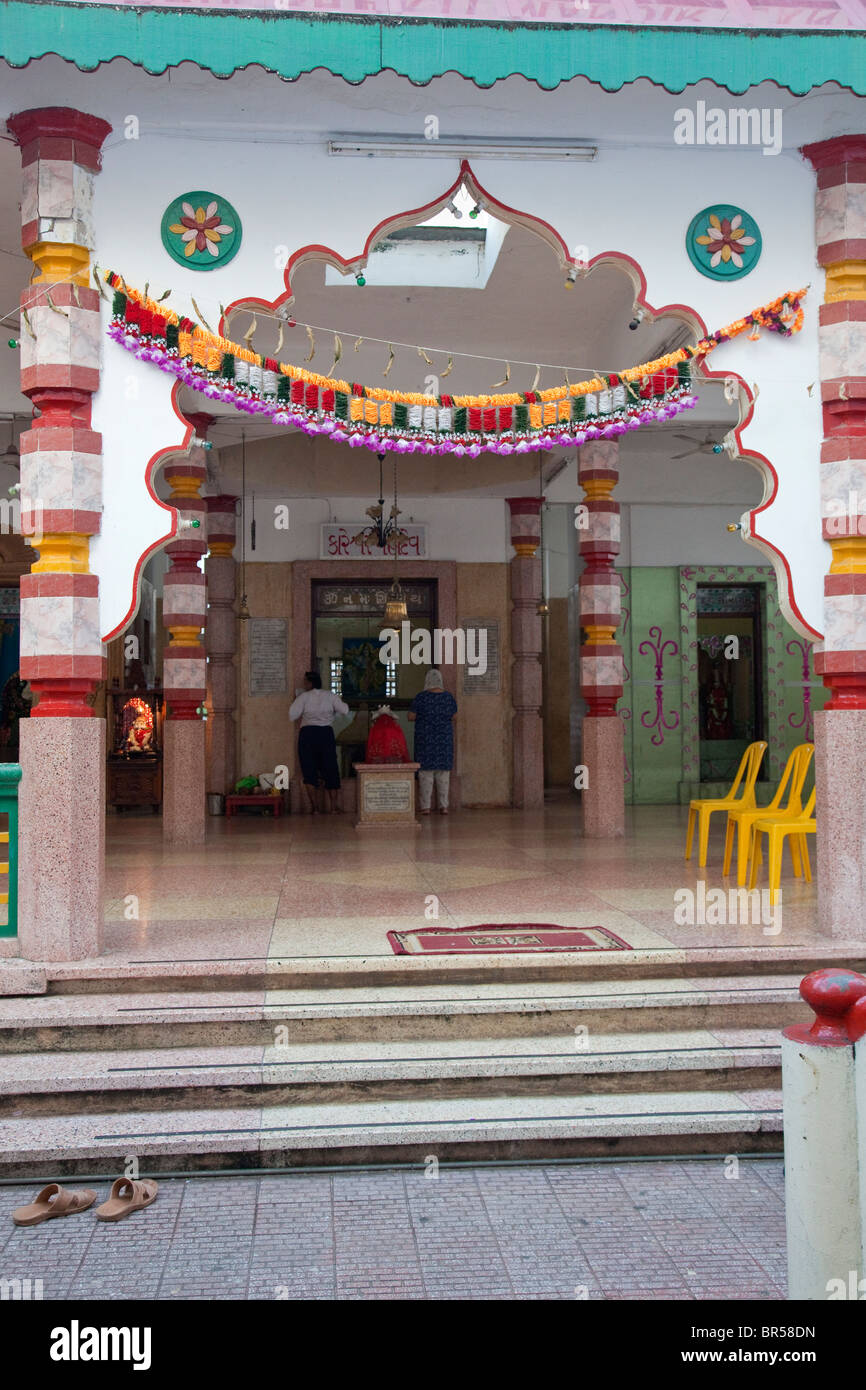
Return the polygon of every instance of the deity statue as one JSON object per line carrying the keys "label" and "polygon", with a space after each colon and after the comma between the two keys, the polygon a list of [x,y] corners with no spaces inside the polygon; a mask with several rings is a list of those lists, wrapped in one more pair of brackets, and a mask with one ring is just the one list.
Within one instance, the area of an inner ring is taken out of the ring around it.
{"label": "deity statue", "polygon": [[132,724],[126,738],[125,747],[126,753],[144,753],[152,751],[152,733],[147,716],[142,713],[137,716]]}
{"label": "deity statue", "polygon": [[706,730],[708,739],[729,739],[732,735],[729,696],[723,681],[720,668],[716,665],[713,669],[712,684],[706,698]]}

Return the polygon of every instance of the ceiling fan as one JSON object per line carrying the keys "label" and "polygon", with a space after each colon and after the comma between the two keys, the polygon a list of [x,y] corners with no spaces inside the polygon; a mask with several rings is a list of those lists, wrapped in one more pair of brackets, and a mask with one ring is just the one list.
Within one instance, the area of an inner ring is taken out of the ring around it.
{"label": "ceiling fan", "polygon": [[716,435],[708,434],[702,439],[695,436],[678,433],[674,433],[673,438],[691,443],[692,447],[680,453],[671,456],[673,461],[697,454],[718,452],[719,441]]}

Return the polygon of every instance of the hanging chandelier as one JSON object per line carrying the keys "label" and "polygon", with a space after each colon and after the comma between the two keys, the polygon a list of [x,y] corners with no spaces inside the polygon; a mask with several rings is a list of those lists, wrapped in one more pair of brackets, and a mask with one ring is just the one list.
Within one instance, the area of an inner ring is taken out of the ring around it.
{"label": "hanging chandelier", "polygon": [[352,544],[374,546],[384,552],[391,551],[396,559],[399,544],[409,539],[408,534],[402,530],[397,519],[401,513],[397,503],[397,472],[396,455],[394,459],[394,494],[392,507],[386,518],[383,482],[383,465],[385,457],[384,453],[379,453],[380,486],[378,502],[367,508],[365,514],[371,518],[372,524],[364,528],[352,538]]}

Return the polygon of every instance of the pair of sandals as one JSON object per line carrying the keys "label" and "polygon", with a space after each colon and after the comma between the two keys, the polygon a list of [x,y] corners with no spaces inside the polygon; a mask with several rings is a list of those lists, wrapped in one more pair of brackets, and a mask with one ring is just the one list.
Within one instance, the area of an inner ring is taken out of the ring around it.
{"label": "pair of sandals", "polygon": [[[13,1211],[12,1216],[15,1225],[28,1227],[37,1225],[47,1220],[73,1215],[88,1210],[96,1200],[97,1194],[89,1189],[69,1189],[52,1182],[42,1189],[32,1202]],[[158,1184],[152,1179],[137,1180],[118,1178],[112,1186],[109,1198],[96,1209],[95,1214],[98,1220],[116,1222],[148,1206],[157,1198]]]}

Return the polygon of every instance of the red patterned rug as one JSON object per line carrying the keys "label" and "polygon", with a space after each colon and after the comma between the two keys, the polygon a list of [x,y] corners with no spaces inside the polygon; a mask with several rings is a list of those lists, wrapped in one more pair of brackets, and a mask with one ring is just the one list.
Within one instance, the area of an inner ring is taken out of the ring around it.
{"label": "red patterned rug", "polygon": [[538,952],[565,952],[633,949],[625,941],[603,927],[598,926],[582,929],[546,924],[501,924],[459,928],[435,927],[404,931],[389,931],[387,937],[395,954],[443,954],[454,955]]}

